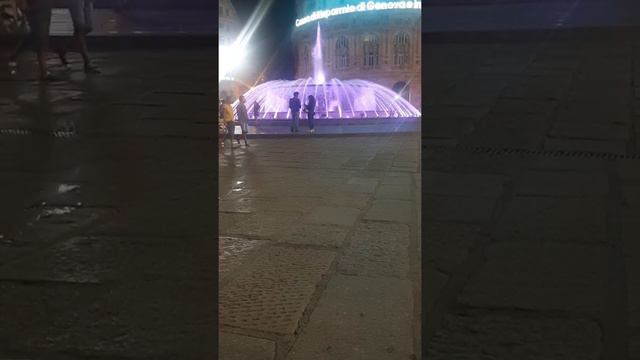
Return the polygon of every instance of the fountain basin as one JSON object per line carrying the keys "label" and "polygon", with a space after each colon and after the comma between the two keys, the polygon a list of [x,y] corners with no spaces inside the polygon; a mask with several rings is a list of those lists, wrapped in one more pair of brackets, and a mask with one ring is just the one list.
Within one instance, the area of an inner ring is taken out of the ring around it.
{"label": "fountain basin", "polygon": [[[306,104],[309,95],[313,95],[316,99],[315,117],[320,124],[323,120],[350,119],[379,119],[418,118],[422,115],[413,105],[390,89],[370,81],[358,79],[344,80],[335,79],[322,83],[316,82],[311,78],[290,81],[286,80],[277,80],[264,83],[251,89],[245,94],[247,110],[251,118],[254,118],[254,103],[258,102],[260,109],[256,120],[267,120],[290,119],[291,115],[288,104],[294,92],[298,92],[302,104]],[[234,112],[238,104],[237,100],[233,104]]]}

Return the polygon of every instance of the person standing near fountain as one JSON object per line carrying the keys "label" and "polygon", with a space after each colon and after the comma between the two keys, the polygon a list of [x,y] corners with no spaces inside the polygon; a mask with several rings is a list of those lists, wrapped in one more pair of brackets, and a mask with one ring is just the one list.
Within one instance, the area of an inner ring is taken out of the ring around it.
{"label": "person standing near fountain", "polygon": [[253,105],[253,111],[254,119],[258,119],[260,109],[260,105],[259,105],[258,101],[255,101]]}
{"label": "person standing near fountain", "polygon": [[315,132],[314,125],[314,117],[315,113],[316,101],[313,95],[309,95],[307,104],[305,106],[305,112],[307,112],[307,117],[309,125],[310,130],[309,130],[311,133]]}
{"label": "person standing near fountain", "polygon": [[231,106],[231,100],[232,99],[228,98],[223,100],[222,110],[223,120],[225,125],[227,129],[227,133],[223,139],[221,146],[224,147],[225,142],[228,137],[230,141],[230,147],[233,148],[233,144],[235,129],[233,110]]}
{"label": "person standing near fountain", "polygon": [[[242,133],[242,137],[243,137],[246,147],[250,147],[247,141],[248,125],[248,115],[247,110],[245,105],[246,99],[242,94],[239,98],[239,102],[236,108],[238,121],[239,121]],[[238,141],[239,143],[239,138]]]}
{"label": "person standing near fountain", "polygon": [[299,118],[301,107],[301,102],[299,98],[298,97],[299,93],[298,92],[294,92],[293,96],[294,97],[289,100],[289,107],[291,111],[292,118],[291,127],[291,132],[298,132],[299,130]]}

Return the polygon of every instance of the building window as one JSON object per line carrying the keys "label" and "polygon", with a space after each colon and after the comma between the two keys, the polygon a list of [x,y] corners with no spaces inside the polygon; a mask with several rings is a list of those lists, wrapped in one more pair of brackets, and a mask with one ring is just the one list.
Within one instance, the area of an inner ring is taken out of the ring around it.
{"label": "building window", "polygon": [[410,46],[408,34],[401,32],[395,36],[394,47],[394,65],[404,65],[408,64],[409,60],[409,46]]}
{"label": "building window", "polygon": [[364,39],[363,45],[364,55],[364,67],[370,67],[377,66],[379,63],[379,41],[377,36],[371,35],[367,35]]}
{"label": "building window", "polygon": [[349,54],[348,39],[344,36],[340,36],[336,43],[336,67],[339,69],[343,69],[349,67]]}

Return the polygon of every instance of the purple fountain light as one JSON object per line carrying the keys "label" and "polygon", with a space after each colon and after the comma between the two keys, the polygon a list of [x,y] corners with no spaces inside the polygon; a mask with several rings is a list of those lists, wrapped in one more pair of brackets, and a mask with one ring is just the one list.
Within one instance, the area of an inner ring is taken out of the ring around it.
{"label": "purple fountain light", "polygon": [[[282,119],[291,118],[288,103],[294,92],[298,92],[302,102],[306,102],[309,95],[313,95],[316,99],[316,113],[319,118],[416,118],[421,116],[420,112],[406,100],[390,89],[370,81],[357,79],[345,80],[333,79],[326,81],[322,65],[321,33],[319,23],[317,29],[316,43],[312,53],[314,69],[314,76],[306,79],[270,81],[250,89],[245,95],[247,107],[252,107],[256,101],[260,106],[259,119]],[[237,105],[237,100],[233,105],[234,109]]]}

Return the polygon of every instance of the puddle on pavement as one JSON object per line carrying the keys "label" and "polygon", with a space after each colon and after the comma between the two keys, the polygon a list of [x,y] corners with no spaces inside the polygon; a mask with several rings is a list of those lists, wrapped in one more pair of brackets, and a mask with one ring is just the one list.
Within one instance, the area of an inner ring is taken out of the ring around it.
{"label": "puddle on pavement", "polygon": [[79,185],[67,184],[61,184],[58,186],[58,190],[57,190],[59,194],[62,194],[75,191],[79,189],[80,187]]}
{"label": "puddle on pavement", "polygon": [[234,267],[243,263],[250,255],[256,251],[263,245],[264,241],[256,240],[252,240],[230,237],[219,237],[219,275],[222,280],[230,271]]}
{"label": "puddle on pavement", "polygon": [[59,216],[69,214],[75,210],[77,209],[75,207],[67,206],[63,206],[65,207],[60,207],[46,208],[41,211],[40,214],[37,215],[36,220],[37,221],[44,218],[50,218],[55,216]]}

